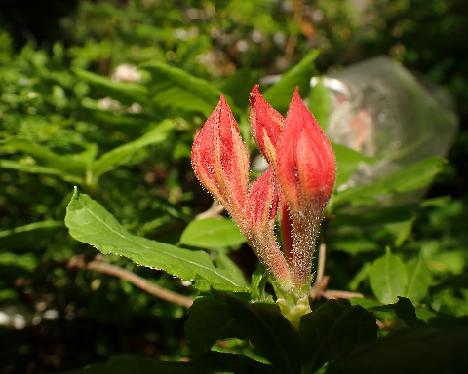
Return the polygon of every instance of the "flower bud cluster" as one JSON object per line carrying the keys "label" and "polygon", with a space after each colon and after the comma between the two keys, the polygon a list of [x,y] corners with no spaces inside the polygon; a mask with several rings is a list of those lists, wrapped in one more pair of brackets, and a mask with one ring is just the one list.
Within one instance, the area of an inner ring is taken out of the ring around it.
{"label": "flower bud cluster", "polygon": [[[192,150],[192,166],[198,179],[226,209],[251,244],[258,258],[284,289],[299,294],[307,292],[310,282],[313,253],[323,211],[331,195],[335,178],[336,166],[331,144],[313,116],[304,104],[296,88],[294,92],[286,118],[271,107],[255,85],[250,95],[250,119],[253,133],[257,143],[269,166],[263,174],[252,183],[249,179],[250,168],[248,151],[242,140],[237,122],[223,96],[210,117],[195,138]],[[279,214],[283,249],[279,244],[275,234],[275,222]]]}

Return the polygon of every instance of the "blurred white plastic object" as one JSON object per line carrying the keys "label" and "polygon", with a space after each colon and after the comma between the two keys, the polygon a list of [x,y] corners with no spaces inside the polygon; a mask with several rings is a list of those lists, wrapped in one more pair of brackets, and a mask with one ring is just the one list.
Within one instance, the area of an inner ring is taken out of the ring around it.
{"label": "blurred white plastic object", "polygon": [[[396,170],[404,166],[432,156],[446,156],[457,129],[457,118],[452,108],[451,98],[445,90],[414,76],[398,62],[386,57],[376,57],[353,65],[322,79],[322,84],[332,92],[332,108],[328,124],[323,124],[333,142],[345,145],[368,156],[373,157],[377,162],[372,165],[362,165],[344,188],[367,183],[376,177]],[[318,83],[319,79],[314,77],[311,81],[312,88]]]}

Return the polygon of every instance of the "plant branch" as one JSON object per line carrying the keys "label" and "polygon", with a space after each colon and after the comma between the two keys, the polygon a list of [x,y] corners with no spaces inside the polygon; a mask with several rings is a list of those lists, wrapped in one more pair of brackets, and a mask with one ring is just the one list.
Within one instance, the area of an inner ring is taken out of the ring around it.
{"label": "plant branch", "polygon": [[75,256],[70,259],[67,264],[68,268],[74,268],[90,270],[96,272],[113,276],[129,282],[148,293],[156,297],[172,303],[189,309],[193,303],[193,299],[189,297],[181,295],[172,291],[159,286],[140,277],[135,274],[115,265],[110,264],[101,260],[94,260],[87,263],[84,260],[82,256]]}
{"label": "plant branch", "polygon": [[362,298],[365,296],[361,293],[348,291],[327,289],[330,280],[330,276],[325,276],[326,252],[327,248],[325,243],[322,242],[319,247],[318,264],[317,274],[316,279],[310,290],[310,297],[312,300],[317,299],[323,297],[327,299],[334,299],[341,298],[345,299],[356,298]]}
{"label": "plant branch", "polygon": [[196,217],[196,219],[202,219],[219,216],[220,214],[224,209],[224,207],[215,200],[214,200],[212,205],[210,208],[203,212],[199,213]]}

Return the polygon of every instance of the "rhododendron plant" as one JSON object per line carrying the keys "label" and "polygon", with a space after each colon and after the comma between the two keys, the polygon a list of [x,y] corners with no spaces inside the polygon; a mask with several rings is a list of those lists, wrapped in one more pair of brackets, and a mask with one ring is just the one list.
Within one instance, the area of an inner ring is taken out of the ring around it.
{"label": "rhododendron plant", "polygon": [[[297,88],[294,92],[286,119],[269,105],[255,86],[250,96],[250,119],[254,136],[259,147],[269,165],[266,171],[253,183],[249,181],[249,160],[247,148],[242,140],[237,122],[223,96],[212,114],[196,137],[192,149],[192,166],[199,180],[226,209],[250,243],[259,259],[274,278],[284,294],[293,294],[297,299],[306,297],[310,284],[312,262],[316,238],[321,220],[322,213],[331,195],[335,177],[335,160],[330,142],[301,99]],[[278,213],[280,217],[283,250],[275,236],[275,224]]]}

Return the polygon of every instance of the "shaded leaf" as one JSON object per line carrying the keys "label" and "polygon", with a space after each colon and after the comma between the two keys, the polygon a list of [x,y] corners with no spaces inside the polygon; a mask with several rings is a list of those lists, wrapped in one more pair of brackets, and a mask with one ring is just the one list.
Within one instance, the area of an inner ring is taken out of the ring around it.
{"label": "shaded leaf", "polygon": [[218,339],[231,338],[235,337],[244,338],[243,334],[238,329],[234,319],[232,317],[226,304],[222,299],[211,296],[204,296],[206,297],[197,298],[189,310],[189,314],[184,326],[184,330],[189,342],[191,348],[194,355],[198,355],[204,352],[208,352]]}
{"label": "shaded leaf", "polygon": [[297,333],[289,321],[282,315],[278,306],[274,304],[260,303],[249,304],[236,297],[224,294],[224,299],[231,315],[242,335],[249,339],[257,351],[265,358],[270,361],[275,370],[281,373],[299,373],[300,367],[300,352]]}
{"label": "shaded leaf", "polygon": [[62,221],[46,220],[48,221],[42,221],[36,222],[6,230],[0,231],[0,247],[12,249],[25,249],[36,248],[43,244],[49,244],[53,237],[53,235],[59,231],[63,230],[64,226]]}
{"label": "shaded leaf", "polygon": [[427,374],[450,373],[464,373],[468,364],[468,356],[465,349],[468,345],[468,324],[457,325],[443,328],[439,327],[422,327],[404,330],[379,339],[372,343],[333,362],[328,368],[327,373],[333,374],[340,373],[355,374],[368,373],[390,374],[397,373],[423,373]]}
{"label": "shaded leaf", "polygon": [[326,361],[333,360],[340,357],[355,348],[376,338],[377,328],[374,317],[362,307],[358,306],[351,306],[347,300],[329,300],[315,311],[304,316],[301,318],[299,329],[303,352],[303,358],[309,373],[321,367]]}

